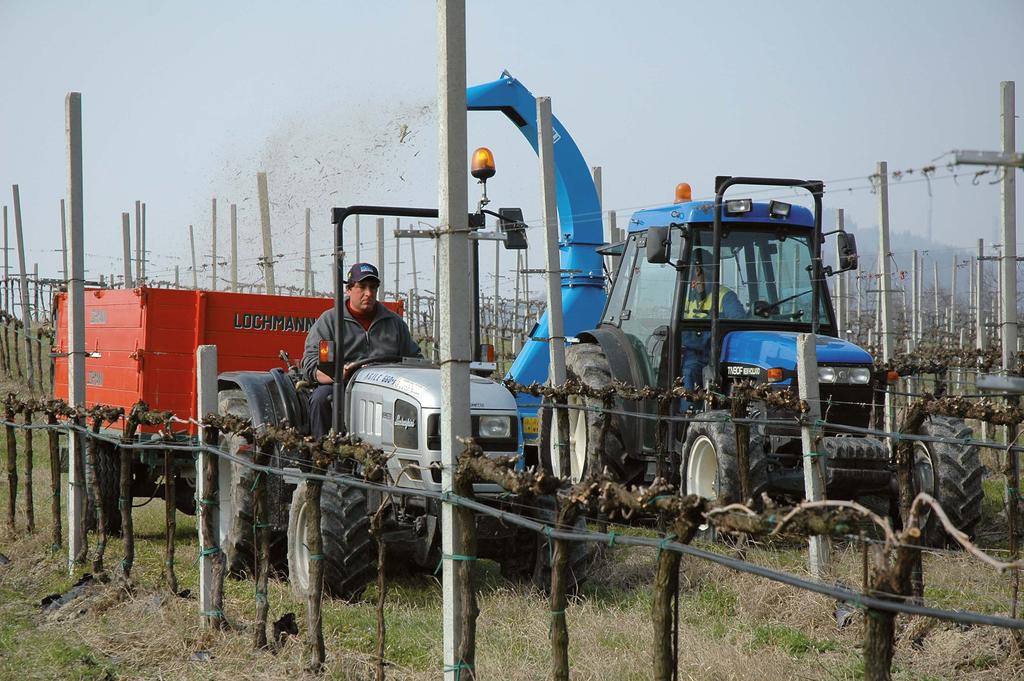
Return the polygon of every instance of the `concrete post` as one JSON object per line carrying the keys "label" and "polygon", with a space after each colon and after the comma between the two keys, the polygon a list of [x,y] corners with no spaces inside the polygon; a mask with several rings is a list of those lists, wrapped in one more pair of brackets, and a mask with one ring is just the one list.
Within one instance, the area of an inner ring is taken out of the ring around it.
{"label": "concrete post", "polygon": [[274,271],[274,257],[273,253],[269,198],[267,176],[266,172],[258,172],[257,179],[263,246],[263,263],[264,279],[269,294],[276,294]]}
{"label": "concrete post", "polygon": [[3,205],[3,250],[4,270],[2,286],[2,292],[4,299],[4,309],[9,313],[13,313],[13,308],[10,298],[9,275],[9,252],[8,213],[7,206]]}
{"label": "concrete post", "polygon": [[[837,336],[841,338],[846,338],[849,324],[848,313],[848,293],[847,288],[846,273],[837,274],[836,289],[836,297],[837,303],[835,307],[837,324]],[[840,208],[837,211],[837,222],[836,226],[837,230],[841,232],[845,231],[844,222],[844,209]],[[837,270],[840,265],[840,259],[839,240],[837,237],[836,242],[836,258]]]}
{"label": "concrete post", "polygon": [[912,255],[911,280],[911,303],[910,307],[911,327],[911,334],[910,345],[911,349],[916,347],[920,334],[919,296],[920,292],[919,263],[919,255],[917,250],[913,250]]}
{"label": "concrete post", "polygon": [[26,355],[26,375],[29,387],[34,384],[33,351],[31,342],[32,336],[32,324],[29,300],[25,255],[19,186],[16,184],[12,186],[14,207],[16,236],[20,275],[19,279],[20,293],[21,314],[23,325],[23,339]]}
{"label": "concrete post", "polygon": [[[383,290],[385,280],[385,272],[384,233],[384,218],[377,218],[376,223],[376,254],[376,264],[380,277]],[[382,290],[381,295],[382,299],[384,291]]]}
{"label": "concrete post", "polygon": [[180,273],[179,266],[175,264],[174,269],[174,285],[176,289],[180,287]]}
{"label": "concrete post", "polygon": [[549,349],[551,366],[549,379],[552,385],[563,385],[566,380],[564,328],[561,295],[561,281],[558,242],[558,228],[554,168],[553,132],[551,125],[551,99],[547,97],[537,97],[538,151],[541,167],[542,224],[545,230],[545,256]]}
{"label": "concrete post", "polygon": [[304,273],[303,288],[305,297],[311,295],[312,284],[311,251],[311,209],[305,208],[304,255]]}
{"label": "concrete post", "polygon": [[934,328],[931,330],[933,335],[932,337],[937,339],[937,334],[941,331],[942,325],[942,318],[941,320],[942,310],[940,304],[940,289],[938,263],[937,260],[933,260],[933,288],[934,310]]}
{"label": "concrete post", "polygon": [[129,289],[134,288],[134,283],[132,275],[131,259],[130,226],[130,214],[126,212],[122,212],[122,234],[123,248],[124,270],[124,287]]}
{"label": "concrete post", "polygon": [[395,227],[395,273],[394,278],[395,286],[394,290],[395,300],[401,300],[400,289],[400,240],[397,235],[398,232],[401,228],[400,218],[396,218]]}
{"label": "concrete post", "polygon": [[[818,443],[823,433],[821,427],[816,425],[820,418],[820,401],[818,379],[818,366],[816,356],[816,337],[812,334],[799,334],[797,338],[797,376],[799,397],[809,405],[809,411],[804,417],[804,424],[801,428],[804,463],[804,477],[805,497],[810,501],[819,501],[825,499],[825,459],[819,452]],[[828,572],[830,561],[830,548],[827,536],[816,535],[809,538],[809,571],[814,578],[819,580],[824,579]]]}
{"label": "concrete post", "polygon": [[230,213],[231,265],[230,269],[231,277],[231,289],[234,293],[239,291],[238,284],[238,275],[237,220],[237,206],[233,202],[230,206]]}
{"label": "concrete post", "polygon": [[[1002,296],[1002,367],[1005,372],[1015,371],[1016,366],[1015,354],[1018,345],[1017,282],[1016,214],[1015,191],[1016,170],[1012,167],[1004,167],[1001,185],[1001,214],[1003,247],[1001,264]],[[1003,81],[1001,85],[1002,113],[1002,152],[1010,154],[1015,153],[1015,81]]]}
{"label": "concrete post", "polygon": [[980,350],[988,349],[988,339],[985,327],[986,315],[985,309],[986,305],[984,278],[984,239],[978,239],[977,246],[975,298],[976,348]]}
{"label": "concrete post", "polygon": [[[891,292],[892,280],[891,261],[890,256],[891,252],[889,236],[889,213],[887,171],[887,162],[881,161],[877,163],[876,173],[879,183],[879,229],[880,239],[879,254],[881,279],[880,283],[881,319],[881,337],[882,361],[887,362],[893,358],[895,347],[896,334],[893,325]],[[895,419],[895,406],[893,397],[887,392],[885,398],[883,430],[892,433]]]}
{"label": "concrete post", "polygon": [[142,257],[141,248],[141,201],[137,200],[135,202],[135,280],[140,280],[142,275],[141,266]]}
{"label": "concrete post", "polygon": [[496,356],[501,350],[501,333],[499,329],[499,303],[500,281],[500,264],[501,242],[495,241],[494,281],[493,298],[493,308],[492,312],[493,320],[493,327],[492,344],[494,345]]}
{"label": "concrete post", "polygon": [[[217,539],[221,534],[219,527],[219,513],[214,523],[215,537],[207,537],[203,531],[202,513],[216,513],[216,505],[199,505],[197,520],[200,549],[199,584],[199,613],[208,613],[214,609],[214,596],[213,592],[214,580],[213,572],[216,556],[211,554],[203,555],[206,550],[217,546]],[[198,418],[202,419],[207,414],[218,412],[217,381],[217,345],[200,345],[196,352],[197,407],[196,412]],[[207,462],[213,455],[201,449],[196,462],[196,499],[205,499],[209,497],[204,472],[207,466]],[[207,622],[207,617],[201,616],[202,621]],[[200,432],[201,439],[205,439]]]}
{"label": "concrete post", "polygon": [[948,331],[951,337],[956,333],[957,315],[958,305],[957,307],[958,263],[957,256],[954,254],[952,258],[951,283],[950,296],[949,316],[947,321]]}
{"label": "concrete post", "polygon": [[194,233],[193,226],[189,224],[189,237],[191,256],[191,264],[193,284],[192,288],[198,291],[198,279],[197,268],[196,253],[194,239]]}
{"label": "concrete post", "polygon": [[[84,247],[81,94],[73,91],[66,96],[67,189],[70,259],[70,270],[68,300],[68,403],[74,406],[84,406],[85,392]],[[73,574],[79,556],[84,556],[86,546],[82,520],[84,513],[84,473],[82,439],[76,435],[69,436],[67,512],[68,524],[68,573]]]}
{"label": "concrete post", "polygon": [[[412,282],[410,292],[412,302],[414,325],[420,325],[419,306],[418,281],[418,272],[416,258],[416,239],[409,239],[412,274]],[[413,328],[414,334],[417,330]]]}
{"label": "concrete post", "polygon": [[146,203],[142,202],[141,238],[140,249],[141,253],[140,266],[141,275],[139,281],[140,285],[144,285],[147,276],[146,272],[147,258],[147,222],[146,218],[147,214]]}
{"label": "concrete post", "polygon": [[211,286],[210,291],[217,291],[217,201],[214,196],[211,205]]}
{"label": "concrete post", "polygon": [[[471,359],[470,292],[465,285],[465,274],[469,269],[467,160],[465,18],[465,0],[438,0],[438,103],[440,184],[439,188],[440,266],[441,285],[438,294],[441,329],[441,381],[442,393],[441,432],[442,491],[452,493],[457,457],[462,448],[458,438],[468,436],[471,430],[469,402],[469,363]],[[462,649],[463,635],[460,614],[463,608],[460,578],[465,571],[450,558],[443,561],[443,592],[442,599],[444,680],[451,681],[464,677],[461,672],[466,656]],[[442,555],[451,556],[467,552],[463,540],[463,517],[451,503],[442,503]],[[378,234],[382,235],[383,225],[378,221]]]}

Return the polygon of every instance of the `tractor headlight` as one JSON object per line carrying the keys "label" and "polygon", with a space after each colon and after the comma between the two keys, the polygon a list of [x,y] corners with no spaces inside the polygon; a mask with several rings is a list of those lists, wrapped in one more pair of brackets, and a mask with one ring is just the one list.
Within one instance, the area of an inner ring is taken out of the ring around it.
{"label": "tractor headlight", "polygon": [[871,370],[866,367],[859,367],[851,369],[850,373],[850,382],[853,384],[858,384],[862,385],[870,383],[871,377]]}
{"label": "tractor headlight", "polygon": [[482,438],[498,439],[511,437],[511,417],[507,416],[484,415],[479,418],[477,435]]}
{"label": "tractor headlight", "polygon": [[823,366],[819,366],[818,371],[818,379],[820,383],[835,383],[837,375],[835,370],[833,367]]}

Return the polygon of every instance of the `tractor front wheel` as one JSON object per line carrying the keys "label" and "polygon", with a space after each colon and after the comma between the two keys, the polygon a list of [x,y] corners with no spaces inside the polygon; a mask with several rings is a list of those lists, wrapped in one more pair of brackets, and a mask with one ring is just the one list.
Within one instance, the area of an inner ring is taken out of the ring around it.
{"label": "tractor front wheel", "polygon": [[[707,420],[691,422],[688,428],[680,474],[682,492],[692,494],[723,504],[748,501],[743,499],[737,450],[735,424],[727,419],[728,413],[724,411],[710,411],[705,414]],[[749,464],[750,495],[756,502],[767,488],[768,478],[764,436],[760,427],[751,424],[748,450]]]}

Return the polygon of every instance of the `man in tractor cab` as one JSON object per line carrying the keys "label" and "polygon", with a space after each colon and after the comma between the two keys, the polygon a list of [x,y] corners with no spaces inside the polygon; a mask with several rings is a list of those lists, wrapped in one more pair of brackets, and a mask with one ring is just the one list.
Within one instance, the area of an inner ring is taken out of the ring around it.
{"label": "man in tractor cab", "polygon": [[[688,320],[707,320],[710,325],[713,288],[713,267],[712,252],[703,248],[694,248],[691,255],[690,270],[691,280],[687,295],[683,319]],[[711,336],[710,327],[706,329],[687,329],[682,333],[683,355],[683,365],[682,370],[684,386],[688,390],[703,386],[703,369],[709,362]],[[742,304],[734,291],[723,284],[719,288],[719,317],[723,319],[741,319],[747,316]],[[690,406],[685,400],[683,406],[684,411]]]}
{"label": "man in tractor cab", "polygon": [[[354,263],[350,269],[345,283],[346,289],[344,317],[345,327],[344,376],[347,381],[352,363],[374,357],[394,356],[407,357],[423,357],[420,348],[414,340],[408,327],[402,318],[377,301],[380,280],[377,268],[369,263]],[[309,408],[311,435],[318,438],[330,431],[332,419],[333,378],[318,369],[320,340],[334,341],[336,314],[333,306],[321,314],[307,334],[302,361],[302,370],[305,377],[318,385],[311,394]]]}

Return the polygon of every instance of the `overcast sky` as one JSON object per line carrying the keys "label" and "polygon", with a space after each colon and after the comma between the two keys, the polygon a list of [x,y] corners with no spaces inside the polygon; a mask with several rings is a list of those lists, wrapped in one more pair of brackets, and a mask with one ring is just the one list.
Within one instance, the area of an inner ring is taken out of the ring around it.
{"label": "overcast sky", "polygon": [[[177,263],[188,278],[188,224],[195,225],[201,260],[209,261],[211,198],[218,198],[219,254],[228,253],[228,204],[238,203],[242,280],[259,278],[255,172],[268,171],[279,283],[299,284],[304,208],[312,209],[315,253],[330,245],[329,207],[363,203],[437,205],[436,8],[433,2],[73,2],[0,0],[0,93],[0,203],[12,206],[11,184],[19,184],[28,255],[44,275],[59,273],[59,201],[66,193],[64,98],[68,91],[82,92],[87,269],[90,276],[121,271],[120,216],[140,199],[147,203],[149,273],[169,280]],[[949,150],[1000,148],[1000,80],[1018,81],[1017,110],[1024,110],[1024,3],[1014,0],[886,2],[469,2],[468,12],[468,83],[492,81],[506,68],[536,95],[547,95],[589,163],[604,168],[604,207],[626,215],[633,209],[669,202],[676,182],[689,181],[698,197],[709,195],[716,174],[823,178],[828,208],[846,208],[847,219],[864,230],[877,224],[877,200],[867,179],[881,159],[893,170],[915,169],[890,188],[893,229],[924,238],[930,225],[936,241],[968,248],[999,233],[999,189],[991,172],[972,183],[973,168],[946,169]],[[497,205],[520,205],[533,223],[540,213],[537,159],[516,129],[498,113],[471,113],[469,145],[493,148],[499,171],[488,190]],[[419,269],[429,268],[433,246],[419,243]],[[327,258],[317,255],[318,286],[327,282]],[[893,249],[904,254],[918,242],[904,237]],[[931,182],[922,181],[919,168],[935,163]]]}

